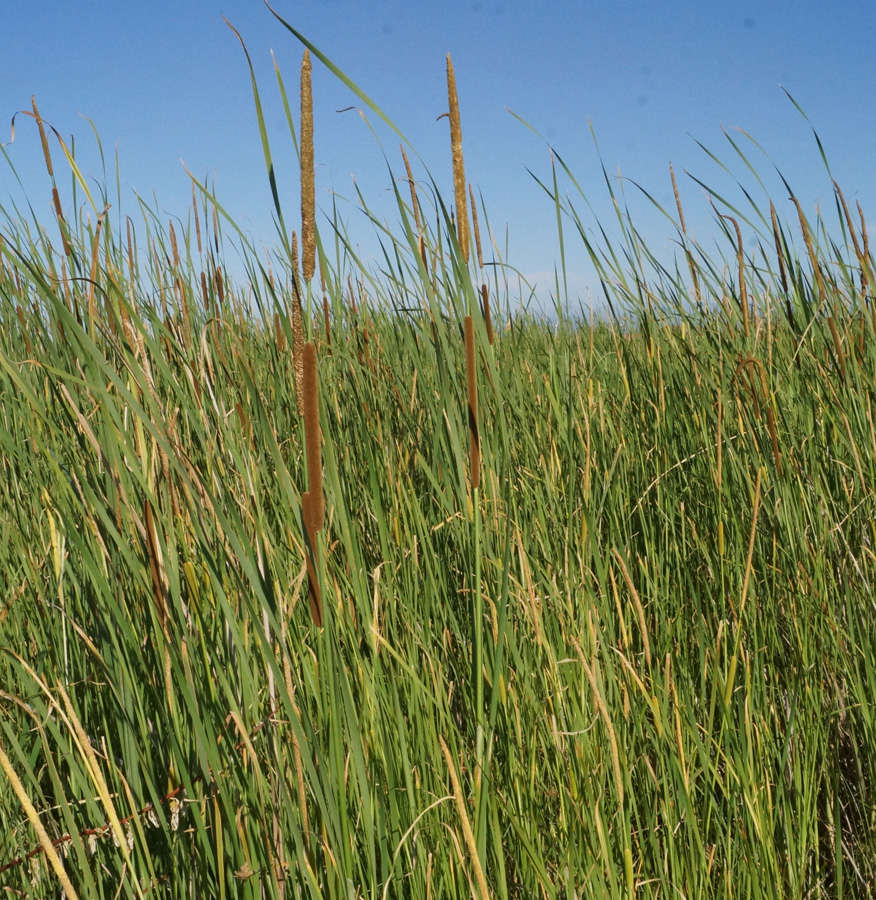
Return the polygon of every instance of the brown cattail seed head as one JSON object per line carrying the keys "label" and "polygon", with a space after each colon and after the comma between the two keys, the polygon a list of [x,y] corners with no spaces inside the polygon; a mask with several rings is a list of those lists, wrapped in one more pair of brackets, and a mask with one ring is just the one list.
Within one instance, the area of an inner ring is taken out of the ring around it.
{"label": "brown cattail seed head", "polygon": [[488,340],[491,346],[494,344],[494,337],[491,316],[491,311],[489,299],[489,292],[487,284],[482,284],[481,288],[482,298],[483,312]]}
{"label": "brown cattail seed head", "polygon": [[305,49],[301,70],[301,145],[300,149],[301,169],[302,248],[303,276],[308,283],[315,273],[315,185],[313,131],[313,114],[310,53]]}
{"label": "brown cattail seed head", "polygon": [[466,189],[462,144],[462,136],[457,91],[454,72],[450,54],[447,53],[447,75],[452,158],[456,208],[456,220],[458,239],[462,256],[467,264],[469,256],[468,235],[468,219]]}
{"label": "brown cattail seed head", "polygon": [[472,187],[469,184],[469,194],[471,202],[472,221],[476,247],[476,254],[478,262],[478,266],[482,269],[484,264],[483,259],[482,248],[478,222],[477,207]]}
{"label": "brown cattail seed head", "polygon": [[34,96],[32,96],[32,105],[35,118],[37,122],[46,165],[49,176],[53,178],[53,168],[47,138],[42,119],[38,111]]}

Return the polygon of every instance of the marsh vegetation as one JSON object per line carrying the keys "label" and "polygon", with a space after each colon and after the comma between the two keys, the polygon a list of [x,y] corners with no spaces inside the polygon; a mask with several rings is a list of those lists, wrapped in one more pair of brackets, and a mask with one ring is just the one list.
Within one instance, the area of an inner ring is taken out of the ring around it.
{"label": "marsh vegetation", "polygon": [[[467,189],[450,77],[455,196],[398,157],[395,223],[374,222],[384,255],[373,267],[358,258],[341,222],[315,229],[307,64],[300,126],[292,134],[302,162],[303,219],[277,201],[279,244],[266,256],[228,219],[208,185],[193,180],[193,206],[183,229],[144,204],[141,221],[117,220],[35,107],[17,139],[41,141],[57,218],[49,226],[3,209],[0,244],[0,884],[8,897],[331,898],[853,898],[876,890],[876,632],[874,625],[876,271],[862,211],[850,209],[837,185],[831,217],[788,202],[734,209],[715,196],[715,224],[726,243],[710,255],[687,235],[678,185],[673,268],[650,252],[619,202],[619,240],[594,239],[576,182],[555,153],[544,185],[569,243],[582,240],[598,278],[602,311],[586,316],[558,307],[555,322],[522,313],[484,208]],[[224,257],[232,243],[243,255],[247,278],[229,278]],[[60,158],[76,192],[65,210],[58,191]]]}

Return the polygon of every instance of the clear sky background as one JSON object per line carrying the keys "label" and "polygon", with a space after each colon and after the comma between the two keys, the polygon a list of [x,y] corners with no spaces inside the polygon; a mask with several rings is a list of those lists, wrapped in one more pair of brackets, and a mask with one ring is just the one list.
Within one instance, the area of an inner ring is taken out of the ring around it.
{"label": "clear sky background", "polygon": [[[686,169],[736,204],[745,202],[733,180],[740,178],[759,203],[765,196],[722,133],[722,126],[740,139],[781,213],[795,221],[793,210],[769,160],[778,165],[809,214],[819,203],[834,222],[832,187],[809,126],[781,89],[786,88],[805,111],[823,142],[832,171],[848,198],[876,211],[876,4],[846,0],[827,6],[813,0],[675,0],[607,3],[588,0],[448,0],[275,0],[275,9],[361,86],[409,137],[449,201],[452,197],[448,122],[438,118],[447,108],[444,54],[451,52],[458,82],[467,176],[486,201],[494,234],[503,248],[508,227],[508,261],[548,291],[558,256],[554,207],[527,171],[550,179],[550,142],[571,168],[593,209],[578,197],[578,207],[591,230],[597,218],[613,232],[613,217],[590,127],[609,175],[634,180],[674,212],[668,164],[675,166],[690,231],[706,246],[720,237],[703,190],[684,174]],[[90,118],[112,163],[113,148],[118,148],[125,212],[136,214],[132,190],[149,198],[154,190],[166,217],[187,215],[192,191],[180,160],[201,177],[208,173],[224,206],[258,244],[272,245],[276,235],[245,56],[222,15],[236,26],[247,45],[260,86],[287,220],[298,223],[298,174],[273,70],[272,50],[295,107],[302,47],[258,0],[155,0],[148,4],[102,0],[32,3],[3,1],[4,38],[0,63],[0,141],[9,141],[9,121],[36,96],[41,114],[64,135],[73,135],[85,171],[101,177]],[[403,173],[397,139],[370,114],[378,140],[357,113],[335,111],[360,102],[316,60],[313,73],[318,204],[328,211],[335,191],[351,234],[367,255],[377,250],[370,228],[356,208],[352,177],[376,212],[395,223],[384,151],[397,176]],[[33,120],[18,116],[15,142],[5,146],[36,212],[49,218],[50,189]],[[636,222],[652,246],[672,248],[672,227],[628,183],[625,192]],[[567,232],[567,265],[572,296],[599,292],[581,243]],[[21,189],[0,159],[0,205],[21,200]],[[698,140],[720,157],[733,173],[728,176],[697,144]],[[757,139],[770,159],[734,130],[738,127]],[[543,137],[523,126],[505,107],[527,120]],[[742,228],[751,247],[752,229]]]}

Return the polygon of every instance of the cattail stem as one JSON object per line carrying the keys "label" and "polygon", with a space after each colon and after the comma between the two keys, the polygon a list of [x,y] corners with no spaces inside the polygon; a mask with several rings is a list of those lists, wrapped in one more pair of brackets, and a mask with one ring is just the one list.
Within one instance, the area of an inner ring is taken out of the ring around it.
{"label": "cattail stem", "polygon": [[480,446],[478,422],[478,402],[476,368],[476,353],[473,321],[471,316],[466,316],[464,329],[465,337],[466,368],[468,400],[468,414],[470,445],[470,473],[472,490],[476,490],[480,483]]}
{"label": "cattail stem", "polygon": [[321,626],[323,621],[321,595],[319,584],[319,563],[317,535],[324,525],[324,500],[322,480],[320,437],[318,375],[316,349],[312,341],[304,344],[303,361],[303,387],[304,423],[308,489],[302,499],[302,510],[309,547],[307,566],[310,589],[310,603],[312,619],[317,626]]}

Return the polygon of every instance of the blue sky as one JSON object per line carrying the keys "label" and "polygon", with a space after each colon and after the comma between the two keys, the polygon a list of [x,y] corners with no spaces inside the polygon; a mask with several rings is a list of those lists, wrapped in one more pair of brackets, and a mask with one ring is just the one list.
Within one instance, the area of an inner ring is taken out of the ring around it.
{"label": "blue sky", "polygon": [[[793,220],[787,193],[772,173],[772,161],[781,169],[809,214],[820,203],[832,218],[831,184],[808,125],[782,91],[783,85],[803,108],[823,141],[834,178],[866,211],[876,209],[876,57],[872,52],[876,7],[867,2],[839,2],[829,9],[816,2],[621,2],[514,0],[433,3],[389,0],[275,0],[274,8],[362,87],[410,139],[449,200],[452,195],[448,124],[444,59],[451,52],[459,87],[467,177],[483,193],[495,237],[503,247],[508,226],[508,261],[550,291],[550,274],[558,260],[554,207],[529,174],[550,178],[549,141],[570,167],[593,208],[577,203],[589,229],[598,218],[611,230],[613,217],[590,130],[592,123],[607,172],[634,180],[671,210],[670,161],[677,172],[689,227],[706,246],[718,236],[703,190],[683,173],[687,170],[734,202],[745,202],[733,179],[740,178],[758,202],[765,196],[721,132],[741,128],[759,142],[771,159],[741,137],[779,210]],[[272,50],[295,105],[302,46],[257,0],[157,0],[149,4],[81,0],[75,3],[9,4],[4,13],[5,49],[0,58],[0,141],[9,141],[9,121],[35,94],[42,115],[64,135],[73,135],[84,169],[100,177],[90,118],[110,158],[118,147],[125,212],[136,213],[132,190],[149,197],[154,189],[166,217],[187,215],[191,187],[180,160],[201,177],[208,173],[224,206],[258,244],[273,245],[276,235],[245,57],[223,14],[245,39],[260,84],[286,216],[295,221],[298,207],[297,171],[273,71]],[[396,138],[369,113],[377,138],[357,113],[335,111],[360,102],[319,63],[314,63],[314,93],[318,204],[328,211],[335,191],[351,234],[367,255],[377,249],[368,226],[355,206],[352,176],[374,210],[394,222],[384,152],[398,176],[403,172]],[[48,216],[51,192],[32,119],[17,117],[15,142],[6,146],[35,211]],[[626,196],[638,225],[654,247],[671,247],[672,227],[628,184]],[[567,233],[567,263],[573,295],[597,290],[582,245]],[[0,160],[0,205],[22,196],[11,174]],[[731,168],[731,178],[695,142],[700,141]],[[531,124],[541,138],[508,113],[508,108]]]}

